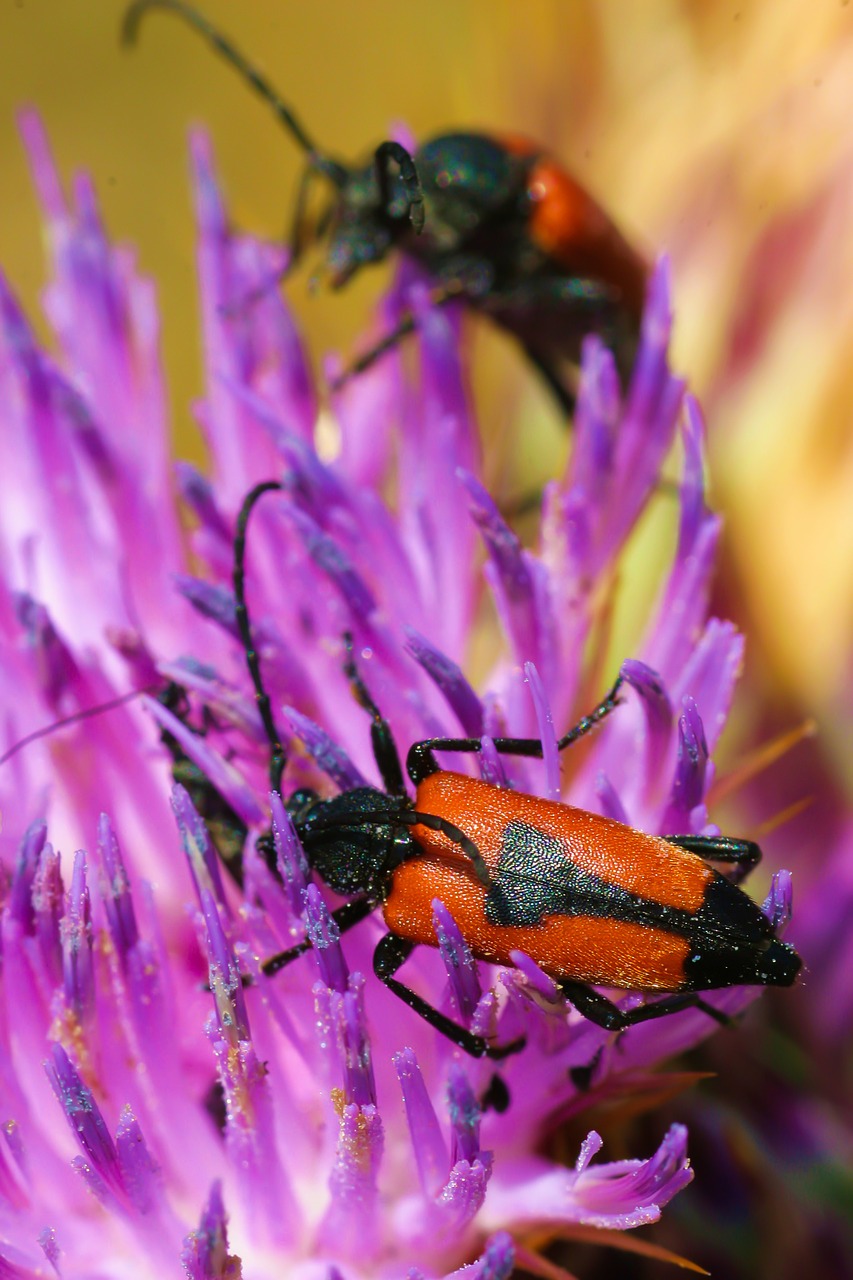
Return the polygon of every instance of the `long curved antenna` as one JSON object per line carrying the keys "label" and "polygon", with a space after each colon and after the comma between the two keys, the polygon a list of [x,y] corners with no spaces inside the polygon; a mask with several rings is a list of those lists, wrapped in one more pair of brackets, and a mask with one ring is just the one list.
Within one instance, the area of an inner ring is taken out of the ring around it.
{"label": "long curved antenna", "polygon": [[282,484],[276,481],[266,481],[255,485],[244,498],[237,519],[234,546],[233,584],[236,606],[235,611],[237,625],[247,664],[254,689],[257,706],[272,752],[270,763],[270,781],[272,790],[280,791],[282,775],[287,760],[273,716],[270,699],[263,682],[258,654],[254,645],[245,595],[245,550],[248,521],[254,506],[265,493],[283,489]]}
{"label": "long curved antenna", "polygon": [[422,187],[413,158],[399,142],[389,140],[382,143],[376,148],[374,159],[383,209],[390,212],[390,184],[389,161],[396,163],[399,169],[407,205],[406,213],[416,234],[420,235],[424,228],[425,214]]}
{"label": "long curved antenna", "polygon": [[308,155],[312,166],[326,175],[338,188],[342,188],[347,178],[347,171],[342,165],[326,156],[318,149],[295,116],[263,74],[252,65],[229,40],[213,27],[203,15],[181,0],[135,0],[126,11],[122,25],[121,39],[124,44],[134,44],[145,11],[156,8],[172,11],[198,32],[224,60],[228,62],[259,96],[269,104],[279,121]]}
{"label": "long curved antenna", "polygon": [[115,698],[78,711],[33,731],[17,741],[0,756],[0,767],[11,759],[21,750],[33,742],[50,735],[64,727],[115,709],[144,694],[156,694],[159,686],[149,685],[128,692]]}

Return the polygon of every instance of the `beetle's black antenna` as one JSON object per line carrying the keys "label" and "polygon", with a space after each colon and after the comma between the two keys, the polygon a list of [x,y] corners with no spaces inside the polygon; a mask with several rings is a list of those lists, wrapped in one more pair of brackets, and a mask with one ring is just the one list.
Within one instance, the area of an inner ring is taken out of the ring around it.
{"label": "beetle's black antenna", "polygon": [[424,227],[425,213],[422,186],[412,157],[402,145],[395,141],[385,141],[377,147],[374,157],[382,205],[385,210],[390,212],[389,160],[397,164],[404,189],[406,202],[406,213],[416,234],[420,235]]}
{"label": "beetle's black antenna", "polygon": [[254,689],[257,706],[272,752],[270,763],[270,781],[272,790],[280,791],[282,775],[287,760],[273,716],[270,699],[261,676],[259,657],[254,645],[245,595],[245,557],[246,533],[250,515],[258,500],[267,492],[280,490],[284,487],[278,481],[266,481],[255,485],[244,498],[237,518],[234,547],[233,584],[234,588],[236,621],[247,664]]}
{"label": "beetle's black antenna", "polygon": [[312,167],[325,174],[340,190],[347,179],[347,170],[337,162],[326,156],[317,148],[298,120],[263,74],[249,62],[231,42],[224,36],[199,12],[181,0],[136,0],[126,11],[122,26],[122,42],[128,44],[135,43],[141,21],[146,11],[157,8],[173,11],[198,32],[224,60],[228,62],[256,93],[270,105],[279,121],[307,154]]}
{"label": "beetle's black antenna", "polygon": [[33,731],[18,740],[0,756],[0,767],[30,743],[51,735],[56,731],[67,726],[118,708],[143,694],[155,694],[158,690],[158,686],[151,685],[135,689],[115,698],[78,711]]}

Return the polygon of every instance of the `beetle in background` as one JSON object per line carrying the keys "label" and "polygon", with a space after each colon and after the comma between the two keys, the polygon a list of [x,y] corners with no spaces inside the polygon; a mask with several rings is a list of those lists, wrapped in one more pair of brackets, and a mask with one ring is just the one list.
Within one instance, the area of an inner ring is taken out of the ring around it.
{"label": "beetle in background", "polygon": [[[637,342],[649,266],[593,198],[542,148],[522,137],[465,132],[443,134],[420,146],[412,156],[397,142],[383,141],[365,165],[347,166],[321,151],[264,76],[196,10],[179,0],[138,0],[126,11],[123,39],[133,41],[143,14],[154,7],[173,11],[199,32],[269,105],[308,158],[295,204],[289,266],[296,262],[311,243],[326,238],[326,269],[331,288],[340,288],[364,266],[383,261],[395,248],[419,264],[430,280],[432,303],[442,305],[458,300],[484,314],[516,338],[568,417],[573,412],[581,341],[590,332],[598,333],[613,352],[623,383],[631,371]],[[350,367],[334,386],[366,368],[417,326],[412,313],[404,313],[396,327]],[[318,178],[331,190],[328,205],[313,218],[309,214],[309,189]]]}

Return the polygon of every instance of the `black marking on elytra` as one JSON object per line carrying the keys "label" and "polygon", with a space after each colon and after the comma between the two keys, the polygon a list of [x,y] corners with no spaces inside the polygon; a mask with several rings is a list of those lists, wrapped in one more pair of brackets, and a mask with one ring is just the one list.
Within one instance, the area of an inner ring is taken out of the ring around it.
{"label": "black marking on elytra", "polygon": [[607,918],[684,937],[692,946],[684,964],[684,977],[679,989],[686,991],[708,990],[743,984],[792,985],[802,963],[794,948],[779,940],[759,906],[726,878],[713,871],[696,913],[644,898],[578,868],[567,855],[564,843],[525,823],[514,820],[506,825],[500,857],[485,901],[485,916],[492,925],[534,927],[552,916]]}
{"label": "black marking on elytra", "polygon": [[500,857],[485,904],[485,916],[490,923],[499,926],[534,927],[547,917],[563,915],[615,919],[685,936],[693,932],[696,916],[688,911],[643,898],[581,869],[568,857],[564,843],[521,821],[511,821],[506,825]]}

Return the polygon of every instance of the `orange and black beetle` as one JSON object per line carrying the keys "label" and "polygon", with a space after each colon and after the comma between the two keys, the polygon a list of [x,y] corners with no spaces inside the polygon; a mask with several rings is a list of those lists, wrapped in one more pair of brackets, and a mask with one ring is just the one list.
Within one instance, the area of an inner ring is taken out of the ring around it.
{"label": "orange and black beetle", "polygon": [[[388,930],[374,951],[374,973],[421,1016],[469,1054],[501,1058],[521,1045],[494,1046],[438,1011],[394,976],[417,944],[437,945],[432,903],[438,898],[450,913],[475,958],[511,966],[513,950],[526,953],[555,979],[562,992],[585,1017],[607,1029],[619,1029],[694,1006],[725,1023],[728,1019],[702,1000],[700,992],[737,985],[792,985],[802,964],[794,948],[778,939],[771,921],[736,884],[708,866],[707,860],[733,864],[743,874],[758,862],[761,852],[754,842],[723,837],[648,835],[608,818],[440,769],[435,752],[480,752],[483,743],[477,738],[434,738],[411,746],[405,764],[416,794],[409,797],[393,735],[358,673],[349,644],[345,669],[355,696],[370,715],[373,750],[384,788],[357,787],[325,800],[307,789],[294,793],[286,804],[311,868],[330,889],[351,899],[333,914],[344,930],[381,907]],[[277,790],[285,760],[252,644],[244,592],[245,535],[250,512],[262,494],[281,485],[266,481],[248,493],[238,519],[234,577],[238,623],[261,715],[273,748],[271,782]],[[585,735],[618,705],[621,676],[607,696],[556,744],[561,751]],[[596,990],[597,985],[666,996],[626,1011]],[[497,738],[493,746],[501,754],[540,758],[544,750],[538,738]],[[267,961],[261,968],[271,975],[313,945],[309,940]]]}
{"label": "orange and black beetle", "polygon": [[[635,354],[648,267],[593,198],[542,148],[524,138],[477,133],[447,133],[426,142],[411,155],[397,142],[382,142],[365,165],[348,167],[319,150],[267,80],[197,11],[178,0],[139,0],[127,10],[124,37],[132,41],[144,11],[157,7],[175,11],[203,36],[274,109],[276,116],[308,156],[295,208],[290,263],[296,261],[310,242],[324,236],[328,239],[326,261],[331,287],[339,288],[364,266],[383,260],[396,248],[421,265],[431,281],[433,303],[442,304],[458,299],[487,315],[516,338],[567,414],[573,411],[581,338],[596,331],[611,349],[624,380]],[[410,312],[373,349],[352,365],[345,376],[363,370],[416,326]],[[331,200],[323,213],[312,221],[307,215],[309,185],[317,176],[331,188]]]}

